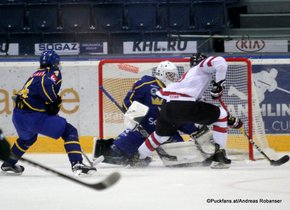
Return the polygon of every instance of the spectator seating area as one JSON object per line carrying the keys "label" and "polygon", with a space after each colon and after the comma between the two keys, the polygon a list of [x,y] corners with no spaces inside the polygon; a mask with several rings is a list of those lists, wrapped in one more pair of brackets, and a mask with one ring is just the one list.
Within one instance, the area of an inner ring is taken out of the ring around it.
{"label": "spectator seating area", "polygon": [[177,34],[207,34],[222,33],[227,29],[228,25],[227,8],[238,3],[238,0],[122,0],[37,0],[0,0],[0,43],[8,39],[12,41],[19,38],[24,40],[30,37],[35,41],[39,42],[72,41],[89,41],[97,38],[112,41],[116,35],[128,38],[136,36],[165,37],[172,33]]}

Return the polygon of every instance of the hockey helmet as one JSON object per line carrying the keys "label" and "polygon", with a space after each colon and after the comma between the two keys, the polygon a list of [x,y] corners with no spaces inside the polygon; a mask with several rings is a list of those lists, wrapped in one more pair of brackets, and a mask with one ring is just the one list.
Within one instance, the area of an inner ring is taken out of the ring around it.
{"label": "hockey helmet", "polygon": [[54,51],[52,50],[48,50],[46,51],[45,51],[41,54],[40,59],[40,66],[41,68],[50,67],[58,67],[60,63],[60,59],[59,55]]}
{"label": "hockey helmet", "polygon": [[156,69],[155,76],[157,78],[163,82],[166,85],[170,84],[172,82],[176,82],[178,79],[178,70],[176,66],[176,65],[169,61],[163,61],[161,62],[160,62]]}
{"label": "hockey helmet", "polygon": [[207,56],[201,53],[194,53],[190,58],[190,67],[192,67],[196,65],[202,61],[203,60],[207,58]]}

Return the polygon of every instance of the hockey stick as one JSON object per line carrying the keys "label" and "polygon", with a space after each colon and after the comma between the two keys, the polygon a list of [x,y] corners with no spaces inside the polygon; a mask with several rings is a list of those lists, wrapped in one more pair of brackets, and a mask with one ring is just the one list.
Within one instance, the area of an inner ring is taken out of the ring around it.
{"label": "hockey stick", "polygon": [[[288,155],[284,155],[284,156],[277,160],[274,160],[269,157],[254,141],[254,140],[249,137],[249,136],[245,131],[243,127],[242,127],[238,129],[240,130],[240,131],[246,138],[247,136],[248,141],[265,157],[270,163],[270,165],[275,166],[279,166],[289,161],[289,157]],[[222,107],[228,112],[227,106],[225,104],[221,98],[219,98],[219,101]]]}
{"label": "hockey stick", "polygon": [[96,158],[92,161],[89,159],[85,152],[81,149],[81,152],[82,154],[90,165],[92,167],[96,166],[97,165],[103,161],[104,161],[104,156],[102,155],[97,158]]}
{"label": "hockey stick", "polygon": [[[169,161],[177,161],[177,157],[175,156],[169,155],[165,150],[160,147],[159,147],[155,149],[157,153],[161,159],[165,159]],[[123,110],[123,109],[113,97],[105,90],[103,86],[99,86],[100,90],[114,103],[123,114],[125,114],[125,110]],[[143,125],[138,124],[137,126],[137,130],[140,132],[143,137],[148,138],[149,136],[148,132],[141,126]]]}
{"label": "hockey stick", "polygon": [[91,161],[83,150],[82,148],[81,151],[82,154],[90,165],[92,167],[94,167],[93,162]]}
{"label": "hockey stick", "polygon": [[73,182],[90,188],[96,190],[103,190],[108,188],[115,184],[120,178],[121,177],[120,173],[116,172],[114,172],[109,175],[103,180],[101,182],[95,183],[86,183],[67,175],[63,173],[57,171],[41,164],[37,163],[33,161],[22,157],[22,158],[19,159],[24,162],[25,162],[42,169],[50,172],[67,180],[69,180]]}

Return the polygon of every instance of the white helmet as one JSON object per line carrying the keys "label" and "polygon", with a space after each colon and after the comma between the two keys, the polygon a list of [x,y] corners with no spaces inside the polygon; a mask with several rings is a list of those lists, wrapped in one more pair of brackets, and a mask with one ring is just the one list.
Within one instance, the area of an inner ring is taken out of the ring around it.
{"label": "white helmet", "polygon": [[172,82],[176,82],[178,79],[178,72],[177,68],[172,62],[168,61],[162,61],[157,67],[156,69],[155,76],[157,78],[160,80],[166,85],[170,84]]}

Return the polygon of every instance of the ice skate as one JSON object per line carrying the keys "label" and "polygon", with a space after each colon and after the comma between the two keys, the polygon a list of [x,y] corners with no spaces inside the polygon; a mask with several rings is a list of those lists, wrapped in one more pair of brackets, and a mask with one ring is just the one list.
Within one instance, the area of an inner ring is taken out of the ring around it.
{"label": "ice skate", "polygon": [[20,165],[16,164],[14,164],[14,165],[7,162],[4,162],[1,167],[2,173],[2,174],[9,175],[21,175],[23,173],[24,169],[24,167]]}
{"label": "ice skate", "polygon": [[215,153],[211,156],[207,158],[202,162],[203,166],[210,166],[212,168],[229,168],[231,163],[231,160],[226,157],[226,153],[224,149],[220,149],[218,144],[215,144],[216,149]]}
{"label": "ice skate", "polygon": [[87,176],[94,175],[97,171],[98,170],[94,167],[91,167],[86,165],[81,162],[75,162],[77,163],[73,163],[72,168],[72,170],[75,176]]}
{"label": "ice skate", "polygon": [[231,161],[231,160],[226,157],[226,153],[224,149],[220,149],[215,153],[215,157],[210,167],[214,169],[226,169],[230,167]]}

